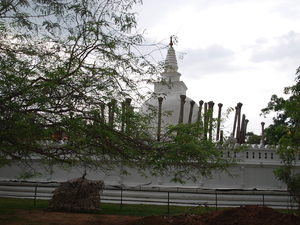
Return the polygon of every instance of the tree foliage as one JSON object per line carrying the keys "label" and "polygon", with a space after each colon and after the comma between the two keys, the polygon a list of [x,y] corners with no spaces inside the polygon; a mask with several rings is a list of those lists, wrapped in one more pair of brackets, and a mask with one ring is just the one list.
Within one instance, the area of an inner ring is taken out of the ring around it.
{"label": "tree foliage", "polygon": [[247,132],[246,135],[246,143],[249,144],[260,144],[261,140],[261,136],[259,135],[257,135],[252,132]]}
{"label": "tree foliage", "polygon": [[283,182],[287,185],[287,189],[291,195],[294,202],[295,201],[298,205],[298,213],[300,216],[300,175],[299,171],[297,174],[295,166],[297,158],[297,156],[299,153],[299,148],[295,148],[288,146],[283,145],[281,144],[279,149],[277,153],[280,157],[282,161],[283,166],[280,167],[274,170],[274,173],[278,180],[282,181]]}
{"label": "tree foliage", "polygon": [[271,100],[266,108],[262,109],[262,114],[267,114],[271,112],[275,112],[278,114],[273,119],[273,124],[268,127],[265,131],[267,143],[272,144],[281,144],[282,142],[286,143],[288,142],[289,146],[298,146],[300,143],[300,71],[298,68],[296,79],[296,84],[290,87],[286,87],[284,90],[285,95],[286,94],[290,96],[286,99],[273,95],[271,98]]}
{"label": "tree foliage", "polygon": [[154,160],[150,164],[153,172],[162,175],[171,176],[174,182],[183,182],[187,180],[191,180],[196,181],[200,176],[207,177],[211,176],[213,171],[219,170],[220,171],[227,170],[229,166],[232,166],[236,159],[231,158],[222,158],[222,148],[216,143],[208,139],[204,138],[205,132],[199,121],[191,124],[181,124],[170,126],[164,137],[164,141],[156,143],[155,150],[152,151],[151,160]]}
{"label": "tree foliage", "polygon": [[300,174],[296,172],[295,166],[296,164],[297,158],[300,153],[299,144],[300,146],[300,66],[297,71],[296,84],[290,87],[286,87],[284,90],[284,93],[290,96],[286,99],[273,95],[268,105],[269,106],[261,111],[266,114],[272,111],[277,112],[277,116],[273,119],[274,123],[267,128],[265,134],[266,132],[267,143],[272,144],[278,144],[280,149],[276,152],[280,157],[282,161],[283,166],[282,166],[274,171],[276,177],[287,185],[288,190],[294,198],[294,199],[298,204],[300,211]]}
{"label": "tree foliage", "polygon": [[[134,108],[135,104],[145,96],[139,91],[142,84],[157,72],[157,68],[150,63],[147,55],[142,54],[143,37],[136,31],[136,20],[132,8],[139,0],[72,0],[68,1],[58,0],[3,0],[0,4],[0,160],[5,163],[9,159],[26,161],[30,164],[31,160],[38,158],[46,162],[65,163],[72,164],[79,161],[86,166],[109,168],[113,165],[112,161],[121,161],[123,164],[140,168],[152,167],[155,174],[173,166],[193,161],[199,175],[206,175],[214,168],[225,168],[225,163],[216,151],[208,152],[216,147],[211,143],[201,141],[185,134],[187,128],[181,127],[185,131],[178,136],[172,136],[164,143],[156,143],[147,131],[150,118],[139,115]],[[179,167],[186,172],[175,175],[177,181],[188,173],[189,167]],[[192,130],[196,129],[192,126],[188,127]]]}
{"label": "tree foliage", "polygon": [[[142,43],[142,36],[129,30],[134,30],[136,23],[134,15],[130,10],[135,2],[130,0],[112,1],[87,1],[75,0],[69,1],[51,0],[7,0],[0,3],[0,22],[1,26],[0,45],[0,66],[1,70],[0,85],[1,136],[0,145],[2,158],[25,159],[32,153],[44,158],[66,161],[75,159],[93,161],[92,156],[104,160],[103,156],[108,157],[134,158],[136,154],[126,155],[133,150],[138,151],[145,148],[142,140],[146,138],[141,119],[135,126],[134,110],[127,110],[126,114],[131,113],[131,126],[135,127],[128,136],[113,127],[120,126],[121,116],[125,115],[121,108],[121,103],[127,98],[139,99],[143,96],[139,92],[139,83],[144,79],[146,74],[151,74],[154,67],[137,50]],[[105,123],[108,107],[114,111],[114,124]],[[64,144],[53,145],[52,142],[67,139]],[[100,108],[106,105],[105,113],[101,115]],[[50,144],[45,144],[50,140]]]}

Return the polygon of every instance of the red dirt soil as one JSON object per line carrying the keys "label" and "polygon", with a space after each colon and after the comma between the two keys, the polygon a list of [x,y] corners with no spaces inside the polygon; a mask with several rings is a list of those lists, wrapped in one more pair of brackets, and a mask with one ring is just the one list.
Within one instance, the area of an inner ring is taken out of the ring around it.
{"label": "red dirt soil", "polygon": [[191,215],[189,214],[177,216],[157,216],[145,217],[134,221],[129,225],[195,225],[300,225],[300,217],[294,215],[288,214],[284,214],[267,207],[251,206],[242,206],[244,207],[235,208],[212,212],[207,214],[199,215]]}
{"label": "red dirt soil", "polygon": [[270,208],[257,206],[244,206],[242,207],[223,210],[200,215],[187,214],[175,216],[158,216],[138,217],[132,216],[110,215],[76,213],[51,212],[38,210],[26,211],[18,211],[12,215],[0,215],[0,225],[23,225],[28,224],[35,225],[39,224],[46,225],[63,225],[67,224],[74,225],[148,225],[300,225],[300,217],[293,215],[280,213]]}
{"label": "red dirt soil", "polygon": [[80,213],[58,212],[47,211],[41,210],[33,210],[29,211],[21,210],[15,213],[13,220],[11,215],[0,215],[0,224],[3,225],[64,225],[127,225],[141,217],[130,216],[116,215],[108,215],[94,214]]}

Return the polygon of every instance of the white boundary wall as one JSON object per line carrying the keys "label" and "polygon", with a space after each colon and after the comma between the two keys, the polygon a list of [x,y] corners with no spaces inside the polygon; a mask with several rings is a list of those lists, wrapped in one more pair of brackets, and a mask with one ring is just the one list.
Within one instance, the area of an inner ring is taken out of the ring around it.
{"label": "white boundary wall", "polygon": [[[286,186],[274,177],[273,170],[281,165],[280,159],[270,147],[266,146],[247,146],[242,152],[234,153],[230,151],[223,150],[223,157],[233,157],[240,160],[236,165],[229,169],[230,173],[222,172],[214,172],[212,177],[199,179],[197,182],[192,182],[188,181],[184,184],[172,183],[169,177],[154,177],[150,176],[146,177],[141,176],[135,169],[129,168],[124,168],[131,174],[124,176],[121,172],[123,168],[116,168],[112,171],[90,170],[87,171],[87,178],[95,180],[103,180],[106,185],[119,185],[131,187],[141,186],[142,187],[181,187],[196,188],[219,189],[243,189],[250,190],[254,189],[261,190],[286,190]],[[50,167],[46,169],[40,166],[38,160],[31,165],[31,166],[41,171],[42,176],[31,178],[30,181],[49,182],[60,182],[75,178],[82,176],[84,169],[80,167],[74,167],[65,169],[55,166]],[[0,181],[19,180],[18,176],[24,171],[24,167],[17,163],[12,163],[11,165],[0,168]],[[296,171],[300,172],[300,153],[297,157]]]}

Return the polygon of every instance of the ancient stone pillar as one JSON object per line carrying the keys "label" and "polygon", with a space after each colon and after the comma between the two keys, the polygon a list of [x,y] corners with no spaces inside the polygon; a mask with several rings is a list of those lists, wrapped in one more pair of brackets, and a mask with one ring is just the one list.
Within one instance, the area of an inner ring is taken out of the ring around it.
{"label": "ancient stone pillar", "polygon": [[199,100],[199,105],[198,114],[197,121],[200,122],[202,121],[202,115],[201,117],[202,111],[202,107],[204,103],[205,102],[201,100],[200,102]]}
{"label": "ancient stone pillar", "polygon": [[203,121],[204,125],[203,127],[204,129],[204,140],[207,140],[208,124],[208,112],[207,105],[208,107],[207,103],[204,103],[204,123]]}
{"label": "ancient stone pillar", "polygon": [[126,111],[126,101],[123,101],[121,104],[121,108],[122,112],[121,117],[121,132],[124,133],[125,129],[125,125]]}
{"label": "ancient stone pillar", "polygon": [[244,113],[242,116],[241,129],[239,137],[239,142],[240,144],[244,143],[245,135],[244,130],[245,132],[245,127],[246,123],[245,125],[246,121],[246,117]]}
{"label": "ancient stone pillar", "polygon": [[240,131],[241,131],[240,127],[241,129],[241,109],[243,104],[242,103],[238,103],[237,106],[238,110],[237,119],[237,125],[236,138],[238,143],[239,143]]}
{"label": "ancient stone pillar", "polygon": [[112,128],[114,124],[114,116],[115,112],[116,100],[114,99],[113,98],[109,104],[108,102],[109,114],[109,124]]}
{"label": "ancient stone pillar", "polygon": [[183,123],[184,113],[184,107],[186,96],[184,95],[180,95],[180,100],[181,100],[180,104],[180,108],[179,119],[178,124],[179,124]]}
{"label": "ancient stone pillar", "polygon": [[247,126],[249,122],[249,120],[247,118],[245,121],[245,135],[247,132]]}
{"label": "ancient stone pillar", "polygon": [[111,122],[112,119],[111,117],[112,109],[112,102],[108,102],[110,103],[107,103],[108,109],[108,123],[111,127],[112,124],[112,120]]}
{"label": "ancient stone pillar", "polygon": [[212,137],[213,123],[213,111],[214,103],[215,102],[211,101],[209,103],[208,101],[209,109],[209,114],[208,112],[209,116],[208,114],[209,118],[208,116],[209,122],[209,140],[212,141]]}
{"label": "ancient stone pillar", "polygon": [[192,121],[193,109],[195,103],[192,99],[190,102],[190,109],[188,121],[188,124],[191,124]]}
{"label": "ancient stone pillar", "polygon": [[220,133],[220,144],[223,144],[223,130],[221,130]]}
{"label": "ancient stone pillar", "polygon": [[219,109],[218,107],[218,113],[217,126],[216,141],[218,141],[220,136],[220,130],[221,116],[221,112],[223,104],[221,103],[219,103],[218,105]]}
{"label": "ancient stone pillar", "polygon": [[244,142],[245,142],[247,131],[247,126],[249,121],[247,118],[245,121],[244,135]]}
{"label": "ancient stone pillar", "polygon": [[130,120],[132,108],[131,107],[131,103],[132,99],[130,98],[126,98],[125,103],[126,101],[125,108],[125,133],[129,133],[130,131]]}
{"label": "ancient stone pillar", "polygon": [[262,128],[261,135],[261,143],[259,144],[264,145],[265,144],[264,141],[264,127],[265,123],[263,122],[261,122],[261,130]]}
{"label": "ancient stone pillar", "polygon": [[157,135],[157,141],[160,141],[161,133],[161,126],[162,110],[162,105],[163,99],[162,97],[158,97],[158,120]]}
{"label": "ancient stone pillar", "polygon": [[233,128],[232,136],[234,139],[235,135],[236,128],[237,118],[238,112],[238,108],[236,105],[235,110],[235,114]]}
{"label": "ancient stone pillar", "polygon": [[101,114],[101,122],[105,123],[105,105],[103,102],[100,106]]}

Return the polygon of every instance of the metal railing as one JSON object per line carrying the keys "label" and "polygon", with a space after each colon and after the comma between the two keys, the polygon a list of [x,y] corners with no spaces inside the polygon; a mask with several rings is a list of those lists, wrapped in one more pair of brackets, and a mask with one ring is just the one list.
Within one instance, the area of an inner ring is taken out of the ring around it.
{"label": "metal railing", "polygon": [[[219,207],[237,207],[243,205],[258,205],[276,208],[290,209],[296,207],[296,204],[292,201],[292,197],[285,191],[253,190],[235,190],[190,188],[178,187],[133,187],[111,186],[105,186],[105,187],[101,196],[101,202],[120,204],[120,208],[122,208],[124,204],[145,204],[166,205],[169,213],[171,205],[190,206],[196,206],[215,207],[216,209]],[[7,181],[0,181],[0,197],[21,198],[26,198],[33,199],[34,207],[36,204],[36,199],[50,199],[55,188],[56,188],[61,184],[56,182],[29,182]]]}

